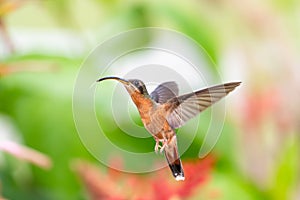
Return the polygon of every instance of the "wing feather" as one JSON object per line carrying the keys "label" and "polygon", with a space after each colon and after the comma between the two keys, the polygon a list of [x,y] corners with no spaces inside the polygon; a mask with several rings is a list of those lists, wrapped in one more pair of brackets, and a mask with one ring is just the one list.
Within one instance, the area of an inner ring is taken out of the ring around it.
{"label": "wing feather", "polygon": [[166,82],[159,85],[150,95],[151,98],[156,102],[162,104],[175,97],[178,96],[178,87],[176,83],[172,81],[170,82]]}
{"label": "wing feather", "polygon": [[233,82],[229,83],[223,84],[204,89],[177,97],[174,97],[166,102],[169,108],[169,114],[167,117],[168,122],[172,128],[178,128],[185,124],[188,120],[196,116],[210,106],[224,97],[238,86],[239,86],[241,82]]}

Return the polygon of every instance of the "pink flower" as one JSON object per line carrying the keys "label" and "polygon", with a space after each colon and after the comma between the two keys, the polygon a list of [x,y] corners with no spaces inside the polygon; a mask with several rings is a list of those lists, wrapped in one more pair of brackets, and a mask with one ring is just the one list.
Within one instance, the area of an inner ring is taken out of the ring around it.
{"label": "pink flower", "polygon": [[147,175],[127,174],[111,169],[106,173],[102,171],[93,165],[83,161],[79,161],[75,162],[74,169],[79,175],[86,188],[92,200],[96,200],[100,199],[119,200],[131,199],[138,200],[144,200],[157,199],[161,200],[178,199],[184,199],[192,196],[195,189],[204,184],[209,180],[210,171],[214,163],[214,159],[211,156],[204,159],[195,161],[193,160],[184,161],[183,163],[186,177],[185,181],[177,182],[172,176],[168,168],[157,171]]}
{"label": "pink flower", "polygon": [[21,159],[34,164],[42,168],[47,169],[51,168],[52,164],[52,163],[51,159],[47,156],[35,150],[21,145],[14,142],[6,141],[2,141],[4,142],[0,142],[0,151],[3,151],[12,155],[16,157],[17,158]]}

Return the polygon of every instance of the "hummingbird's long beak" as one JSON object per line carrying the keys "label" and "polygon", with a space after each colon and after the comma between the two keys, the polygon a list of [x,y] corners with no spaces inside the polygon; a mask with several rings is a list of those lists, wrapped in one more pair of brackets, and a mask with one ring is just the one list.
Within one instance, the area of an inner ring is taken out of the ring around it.
{"label": "hummingbird's long beak", "polygon": [[101,78],[96,81],[99,82],[105,80],[111,79],[112,80],[116,80],[126,85],[129,85],[130,83],[130,82],[124,79],[117,77],[103,77],[105,78]]}

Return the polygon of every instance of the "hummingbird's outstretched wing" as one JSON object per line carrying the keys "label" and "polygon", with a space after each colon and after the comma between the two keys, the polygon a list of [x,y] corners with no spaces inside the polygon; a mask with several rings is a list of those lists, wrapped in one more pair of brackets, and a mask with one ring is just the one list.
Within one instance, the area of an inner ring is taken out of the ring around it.
{"label": "hummingbird's outstretched wing", "polygon": [[177,140],[175,132],[174,132],[173,136],[167,141],[167,144],[164,149],[164,153],[167,161],[171,170],[173,175],[177,181],[185,179],[183,169],[178,151],[177,146]]}
{"label": "hummingbird's outstretched wing", "polygon": [[166,102],[166,106],[169,107],[169,113],[170,113],[167,117],[168,122],[172,128],[178,128],[185,124],[188,120],[194,117],[207,108],[213,104],[218,101],[236,88],[242,82],[232,82],[229,83],[218,85],[191,93],[187,94],[177,97],[175,97]]}
{"label": "hummingbird's outstretched wing", "polygon": [[178,87],[176,83],[172,81],[170,82],[166,82],[159,85],[157,87],[150,95],[151,98],[156,102],[162,104],[175,97],[178,95]]}

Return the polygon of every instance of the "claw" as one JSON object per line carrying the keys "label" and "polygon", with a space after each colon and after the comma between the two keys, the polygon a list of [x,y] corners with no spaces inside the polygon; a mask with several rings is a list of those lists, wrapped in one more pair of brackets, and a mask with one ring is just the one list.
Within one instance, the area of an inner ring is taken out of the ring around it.
{"label": "claw", "polygon": [[160,151],[161,155],[163,153],[164,149],[167,145],[167,141],[164,141],[163,144],[163,146],[161,146]]}
{"label": "claw", "polygon": [[161,144],[160,146],[158,142],[155,146],[155,153],[158,153],[162,147]]}
{"label": "claw", "polygon": [[[156,144],[155,143],[155,148],[154,149],[156,153],[160,152],[162,154],[164,150],[164,149],[167,145],[167,140],[162,141],[157,138],[155,138]],[[162,142],[163,145],[162,146],[158,143]]]}
{"label": "claw", "polygon": [[154,149],[157,154],[159,150],[161,148],[162,148],[159,144],[159,139],[154,139],[156,140],[156,144]]}

